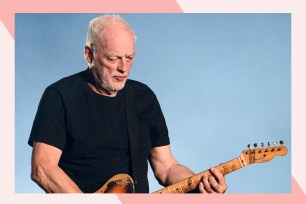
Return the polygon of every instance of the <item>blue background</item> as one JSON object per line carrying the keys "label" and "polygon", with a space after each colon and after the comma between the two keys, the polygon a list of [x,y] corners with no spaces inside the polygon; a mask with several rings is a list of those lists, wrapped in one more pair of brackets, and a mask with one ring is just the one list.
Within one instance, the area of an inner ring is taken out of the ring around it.
{"label": "blue background", "polygon": [[[228,193],[289,193],[291,189],[291,62],[291,14],[121,14],[133,28],[137,36],[135,61],[130,78],[146,83],[157,95],[166,119],[170,135],[172,152],[176,159],[196,172],[200,172],[209,168],[237,157],[247,148],[247,144],[284,140],[290,152],[284,157],[277,157],[267,163],[253,164],[226,176],[228,187]],[[85,69],[87,65],[83,57],[83,52],[88,22],[99,14],[15,14],[16,25],[15,32],[16,51],[15,90],[16,97],[15,106],[15,193],[36,193],[43,192],[30,178],[31,147],[26,144],[41,95],[48,85],[64,77]],[[161,188],[149,169],[150,192]]]}

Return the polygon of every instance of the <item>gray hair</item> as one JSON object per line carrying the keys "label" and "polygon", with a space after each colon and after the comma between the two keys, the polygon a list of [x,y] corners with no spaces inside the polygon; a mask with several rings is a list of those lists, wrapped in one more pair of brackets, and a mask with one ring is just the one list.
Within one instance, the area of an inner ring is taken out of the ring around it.
{"label": "gray hair", "polygon": [[122,18],[118,15],[103,15],[105,16],[100,16],[93,19],[89,22],[89,23],[86,40],[86,45],[95,50],[95,44],[96,36],[97,36],[104,31],[107,26],[112,25],[117,23],[121,23],[121,25],[131,31],[134,36],[135,41],[136,40],[136,36],[135,36],[134,32],[129,24]]}

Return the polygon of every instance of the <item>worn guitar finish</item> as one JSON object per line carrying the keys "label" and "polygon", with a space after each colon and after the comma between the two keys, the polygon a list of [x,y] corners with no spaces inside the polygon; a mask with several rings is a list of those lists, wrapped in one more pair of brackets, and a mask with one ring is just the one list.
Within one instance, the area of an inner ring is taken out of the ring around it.
{"label": "worn guitar finish", "polygon": [[102,187],[98,189],[95,193],[135,193],[135,187],[133,179],[128,175],[126,174],[117,174],[108,180]]}
{"label": "worn guitar finish", "polygon": [[[288,151],[285,146],[276,146],[264,148],[256,148],[257,146],[256,144],[254,149],[250,149],[244,150],[240,156],[227,162],[221,164],[215,167],[216,169],[224,175],[228,174],[246,166],[250,164],[267,162],[271,160],[276,156],[282,156],[286,155]],[[134,188],[135,190],[133,179],[129,175],[125,174],[118,174],[110,179],[97,191],[94,193],[134,193]],[[153,193],[161,194],[170,193],[185,193],[189,192],[193,190],[197,187],[203,176],[207,175],[207,178],[211,176],[210,172],[211,171],[207,170],[200,173],[185,179],[174,184],[154,192]]]}

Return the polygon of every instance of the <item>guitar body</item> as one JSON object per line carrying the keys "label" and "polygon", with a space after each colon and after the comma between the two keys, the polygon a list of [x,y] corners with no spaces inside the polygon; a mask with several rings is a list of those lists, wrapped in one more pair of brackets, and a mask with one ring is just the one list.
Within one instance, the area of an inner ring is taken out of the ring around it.
{"label": "guitar body", "polygon": [[98,189],[95,193],[135,193],[135,187],[133,179],[128,175],[126,174],[117,174],[108,180],[102,187]]}

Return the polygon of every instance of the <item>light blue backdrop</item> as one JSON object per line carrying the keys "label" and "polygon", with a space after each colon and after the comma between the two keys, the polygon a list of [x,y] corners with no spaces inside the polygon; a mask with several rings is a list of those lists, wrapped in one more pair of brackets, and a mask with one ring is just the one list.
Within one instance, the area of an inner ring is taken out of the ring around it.
{"label": "light blue backdrop", "polygon": [[[284,157],[277,157],[267,163],[250,165],[227,176],[228,193],[289,193],[291,189],[291,155],[290,151],[291,141],[291,72],[290,68],[291,42],[291,14],[122,14],[134,29],[137,36],[136,57],[130,78],[146,83],[153,89],[158,97],[168,125],[171,141],[172,151],[177,160],[189,167],[195,172],[199,172],[239,156],[242,150],[247,149],[247,144],[283,140],[289,149],[289,154]],[[43,192],[30,178],[31,147],[26,144],[41,95],[48,85],[64,77],[86,69],[86,63],[82,56],[88,21],[98,14],[16,14],[16,117],[15,146],[16,150],[15,187],[16,193],[32,193]],[[149,178],[151,192],[161,188],[150,171]]]}

